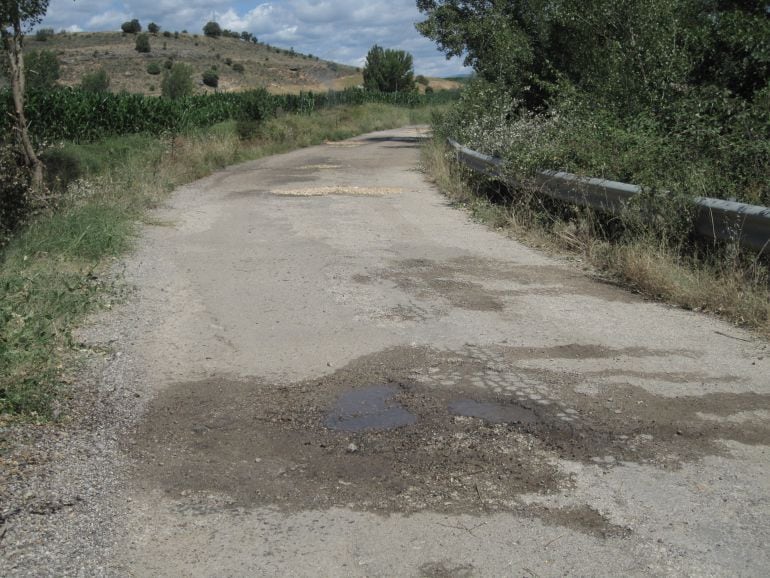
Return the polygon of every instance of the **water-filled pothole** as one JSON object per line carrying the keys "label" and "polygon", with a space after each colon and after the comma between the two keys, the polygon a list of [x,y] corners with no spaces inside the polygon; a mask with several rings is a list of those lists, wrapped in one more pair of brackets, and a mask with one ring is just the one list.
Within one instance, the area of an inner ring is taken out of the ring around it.
{"label": "water-filled pothole", "polygon": [[325,420],[325,426],[331,430],[347,432],[359,432],[367,430],[388,430],[409,425],[415,423],[417,418],[394,399],[400,391],[396,386],[378,385],[346,392],[339,397],[336,404]]}
{"label": "water-filled pothole", "polygon": [[450,413],[460,416],[479,418],[491,423],[508,424],[532,424],[537,422],[538,418],[534,411],[518,405],[488,402],[480,402],[468,399],[462,399],[451,402],[448,407]]}

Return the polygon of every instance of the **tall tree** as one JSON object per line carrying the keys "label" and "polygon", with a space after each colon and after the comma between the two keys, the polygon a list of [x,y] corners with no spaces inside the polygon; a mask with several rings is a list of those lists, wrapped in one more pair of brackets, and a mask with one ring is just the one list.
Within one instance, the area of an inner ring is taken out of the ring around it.
{"label": "tall tree", "polygon": [[413,66],[413,60],[411,54],[401,50],[384,49],[378,45],[374,45],[367,54],[366,63],[363,71],[364,87],[368,90],[384,92],[411,92],[415,90],[415,86]]}
{"label": "tall tree", "polygon": [[16,128],[16,135],[24,155],[26,163],[31,173],[33,188],[38,192],[42,190],[44,185],[43,176],[44,166],[35,151],[30,138],[24,109],[25,93],[25,70],[23,48],[25,33],[41,21],[46,13],[49,4],[49,0],[0,0],[0,32],[2,36],[3,46],[8,58],[12,91],[14,104],[14,112]]}

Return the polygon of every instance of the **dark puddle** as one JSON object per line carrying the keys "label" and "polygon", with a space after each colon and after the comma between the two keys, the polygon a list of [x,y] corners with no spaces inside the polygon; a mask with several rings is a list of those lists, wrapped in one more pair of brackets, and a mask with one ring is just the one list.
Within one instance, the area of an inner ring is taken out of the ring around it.
{"label": "dark puddle", "polygon": [[325,421],[325,426],[331,430],[347,432],[359,432],[367,430],[389,430],[413,424],[417,421],[416,416],[408,411],[394,399],[399,394],[399,389],[394,386],[379,385],[347,392],[341,395],[333,409]]}
{"label": "dark puddle", "polygon": [[464,399],[451,402],[448,407],[451,413],[459,416],[479,418],[491,423],[504,424],[533,424],[538,422],[537,415],[531,410],[521,406],[509,404],[498,403],[480,402],[472,400]]}

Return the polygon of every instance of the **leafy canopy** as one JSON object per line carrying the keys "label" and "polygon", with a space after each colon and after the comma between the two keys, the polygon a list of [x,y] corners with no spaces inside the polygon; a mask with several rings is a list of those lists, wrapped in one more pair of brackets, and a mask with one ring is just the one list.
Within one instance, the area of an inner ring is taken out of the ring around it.
{"label": "leafy canopy", "polygon": [[0,0],[0,26],[3,38],[5,38],[10,34],[15,22],[18,23],[24,27],[22,31],[27,31],[39,23],[45,15],[49,4],[49,0]]}
{"label": "leafy canopy", "polygon": [[385,49],[375,44],[367,54],[366,63],[363,71],[364,87],[368,90],[384,92],[414,92],[415,86],[412,55],[402,50]]}

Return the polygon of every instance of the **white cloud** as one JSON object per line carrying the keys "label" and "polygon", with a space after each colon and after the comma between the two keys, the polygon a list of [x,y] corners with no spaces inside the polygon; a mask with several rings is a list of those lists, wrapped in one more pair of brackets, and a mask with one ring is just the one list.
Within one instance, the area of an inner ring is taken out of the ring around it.
{"label": "white cloud", "polygon": [[184,30],[199,32],[207,21],[214,19],[224,28],[237,31],[248,30],[264,42],[360,67],[370,47],[376,43],[384,47],[407,50],[413,55],[417,73],[439,76],[461,73],[464,69],[458,59],[447,61],[432,42],[420,36],[413,25],[421,19],[414,0],[275,0],[269,1],[237,0],[78,0],[52,0],[44,26],[58,29],[76,27],[92,30],[118,30],[123,21],[136,17],[145,25],[153,20],[167,30]]}

